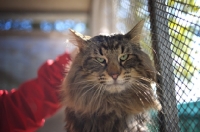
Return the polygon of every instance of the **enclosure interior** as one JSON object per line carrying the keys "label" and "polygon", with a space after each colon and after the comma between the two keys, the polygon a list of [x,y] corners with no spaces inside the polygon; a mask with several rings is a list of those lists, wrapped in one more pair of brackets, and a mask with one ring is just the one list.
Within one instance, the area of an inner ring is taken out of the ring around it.
{"label": "enclosure interior", "polygon": [[[76,0],[57,0],[56,2],[53,0],[48,1],[42,0],[31,0],[27,1],[23,0],[8,1],[0,0],[0,88],[10,90],[18,87],[22,82],[36,77],[38,68],[48,59],[54,59],[66,50],[73,49],[67,40],[67,33],[70,28],[84,34],[93,36],[102,33],[108,34],[113,33],[125,33],[131,29],[140,19],[145,19],[144,29],[141,35],[142,36],[141,45],[144,51],[149,54],[158,72],[157,79],[157,86],[155,90],[163,107],[162,112],[151,111],[152,118],[149,124],[150,131],[155,132],[196,132],[200,131],[200,87],[198,82],[200,79],[200,2],[197,0],[136,0],[84,0],[80,1]],[[40,128],[37,132],[52,132],[57,131],[64,132],[64,117],[61,110],[54,116],[47,120],[44,127]]]}

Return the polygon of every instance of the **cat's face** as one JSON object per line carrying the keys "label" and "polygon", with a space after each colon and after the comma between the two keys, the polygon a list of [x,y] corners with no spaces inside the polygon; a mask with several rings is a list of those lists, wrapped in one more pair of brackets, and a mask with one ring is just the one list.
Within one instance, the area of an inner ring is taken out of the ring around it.
{"label": "cat's face", "polygon": [[67,75],[63,83],[63,100],[67,107],[71,108],[82,113],[109,113],[115,110],[118,115],[122,115],[122,111],[126,111],[128,113],[138,113],[146,109],[153,108],[159,109],[159,104],[153,93],[153,91],[150,85],[152,81],[155,81],[155,70],[149,57],[141,49],[139,43],[141,35],[141,31],[143,26],[143,22],[139,22],[131,31],[124,35],[120,34],[116,35],[106,36],[99,35],[92,38],[87,38],[73,31],[70,32],[72,37],[71,42],[79,47],[79,52],[75,58]]}
{"label": "cat's face", "polygon": [[140,25],[136,25],[136,27],[128,33],[124,35],[119,34],[110,36],[96,36],[87,40],[85,40],[79,36],[77,36],[75,32],[72,32],[75,37],[77,44],[80,49],[80,51],[77,56],[75,60],[75,64],[72,68],[78,67],[77,72],[78,77],[74,77],[72,81],[76,82],[83,81],[87,84],[91,84],[95,85],[94,88],[96,87],[107,91],[112,93],[116,93],[133,87],[133,84],[139,83],[138,80],[143,78],[154,79],[155,72],[153,67],[149,58],[141,49],[139,45],[139,41],[140,33],[137,32],[141,32]]}
{"label": "cat's face", "polygon": [[88,41],[87,42],[88,47],[85,49],[81,50],[78,56],[84,56],[82,60],[82,64],[81,66],[83,71],[87,73],[87,76],[85,76],[85,79],[97,85],[103,89],[111,93],[120,92],[126,89],[126,88],[130,88],[132,87],[132,83],[137,83],[136,78],[138,78],[142,77],[141,73],[136,70],[141,68],[143,62],[140,57],[142,53],[138,45],[133,45],[128,39],[124,38],[124,35],[115,35],[113,36],[98,36],[93,38]]}

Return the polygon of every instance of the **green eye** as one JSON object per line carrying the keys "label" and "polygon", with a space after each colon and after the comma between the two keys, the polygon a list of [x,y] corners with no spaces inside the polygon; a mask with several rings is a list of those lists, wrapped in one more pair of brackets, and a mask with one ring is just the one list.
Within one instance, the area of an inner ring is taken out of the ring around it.
{"label": "green eye", "polygon": [[122,60],[123,61],[127,59],[128,58],[128,54],[126,54],[122,56],[121,55],[120,60]]}
{"label": "green eye", "polygon": [[101,63],[102,63],[106,60],[103,58],[97,57],[96,60]]}

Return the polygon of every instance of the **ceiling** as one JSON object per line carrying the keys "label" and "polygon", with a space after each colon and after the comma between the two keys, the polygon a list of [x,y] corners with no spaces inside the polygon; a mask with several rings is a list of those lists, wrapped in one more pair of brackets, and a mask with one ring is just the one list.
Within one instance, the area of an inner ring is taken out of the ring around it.
{"label": "ceiling", "polygon": [[91,3],[92,0],[0,0],[0,12],[17,12],[15,11],[24,12],[61,12],[89,12]]}

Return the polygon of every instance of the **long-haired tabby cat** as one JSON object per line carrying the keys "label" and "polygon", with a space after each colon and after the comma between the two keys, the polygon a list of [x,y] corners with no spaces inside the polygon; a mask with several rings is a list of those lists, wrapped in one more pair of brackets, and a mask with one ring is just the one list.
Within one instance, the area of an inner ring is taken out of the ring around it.
{"label": "long-haired tabby cat", "polygon": [[144,132],[148,131],[146,125],[147,118],[145,113],[151,109],[161,110],[161,107],[152,90],[151,83],[155,81],[156,72],[148,55],[141,50],[139,40],[140,42],[141,33],[144,21],[140,21],[131,31],[124,35],[118,34],[107,36],[100,35],[90,38],[82,35],[71,30],[71,42],[78,46],[79,52],[73,61],[70,69],[64,80],[62,87],[63,102],[66,107],[66,128],[67,132]]}

